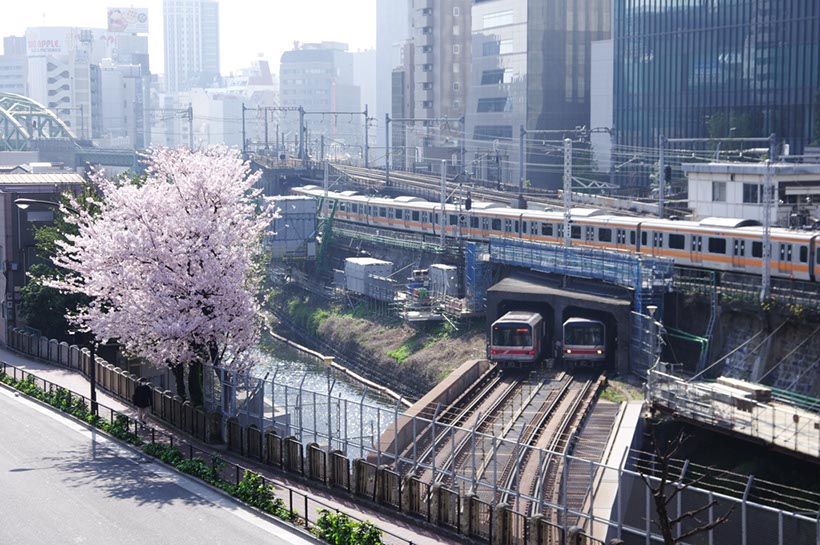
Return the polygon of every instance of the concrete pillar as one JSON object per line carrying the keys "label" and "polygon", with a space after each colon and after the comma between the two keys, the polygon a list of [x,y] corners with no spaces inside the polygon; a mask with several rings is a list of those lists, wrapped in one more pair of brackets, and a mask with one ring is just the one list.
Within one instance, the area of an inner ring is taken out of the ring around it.
{"label": "concrete pillar", "polygon": [[352,474],[353,486],[352,486],[354,494],[362,495],[364,487],[364,477],[363,466],[364,460],[360,458],[353,460],[352,467]]}
{"label": "concrete pillar", "polygon": [[464,509],[465,515],[461,518],[462,527],[461,529],[462,533],[468,536],[472,536],[478,526],[479,506],[479,498],[476,494],[466,495],[463,501],[466,508]]}
{"label": "concrete pillar", "polygon": [[512,542],[512,537],[510,534],[511,527],[510,522],[510,506],[504,502],[496,506],[493,515],[493,529],[491,545],[501,545]]}
{"label": "concrete pillar", "polygon": [[581,540],[583,536],[583,532],[581,528],[574,526],[568,529],[566,536],[565,545],[582,545],[583,542]]}
{"label": "concrete pillar", "polygon": [[441,519],[440,515],[441,499],[441,485],[437,483],[430,488],[430,522],[437,525]]}
{"label": "concrete pillar", "polygon": [[544,536],[542,535],[543,529],[542,521],[546,518],[542,513],[537,513],[530,518],[529,545],[539,545],[544,543]]}
{"label": "concrete pillar", "polygon": [[402,481],[402,507],[405,512],[411,512],[412,500],[413,488],[410,484],[410,475],[406,475]]}

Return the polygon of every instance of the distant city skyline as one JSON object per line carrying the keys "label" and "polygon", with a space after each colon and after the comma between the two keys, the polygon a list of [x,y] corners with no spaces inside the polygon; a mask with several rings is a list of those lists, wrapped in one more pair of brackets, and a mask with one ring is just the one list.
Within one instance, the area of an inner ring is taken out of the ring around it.
{"label": "distant city skyline", "polygon": [[[350,3],[327,0],[303,0],[294,3],[274,2],[262,0],[220,0],[220,64],[223,77],[249,66],[261,53],[270,63],[272,71],[278,73],[281,54],[293,48],[293,42],[339,41],[349,44],[351,51],[374,48],[376,43],[376,0],[356,0],[356,9],[352,11]],[[37,0],[33,2],[17,4],[0,19],[0,36],[23,36],[27,27],[60,26],[106,28],[107,7],[143,7],[149,9],[149,49],[152,73],[164,73],[162,0],[148,0],[119,2],[115,0],[83,0],[81,10],[76,5],[59,0]]]}

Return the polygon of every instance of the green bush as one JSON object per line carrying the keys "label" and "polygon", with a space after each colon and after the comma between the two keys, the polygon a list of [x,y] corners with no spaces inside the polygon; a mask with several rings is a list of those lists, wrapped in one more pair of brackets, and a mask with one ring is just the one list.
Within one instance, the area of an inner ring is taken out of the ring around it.
{"label": "green bush", "polygon": [[322,509],[317,522],[315,532],[317,536],[333,545],[382,545],[382,531],[370,522],[365,521],[360,523],[354,521],[344,513],[335,513]]}

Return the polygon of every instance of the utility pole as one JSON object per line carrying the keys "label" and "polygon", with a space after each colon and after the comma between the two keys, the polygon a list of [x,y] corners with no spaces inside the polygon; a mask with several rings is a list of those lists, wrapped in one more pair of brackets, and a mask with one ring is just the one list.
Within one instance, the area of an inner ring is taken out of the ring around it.
{"label": "utility pole", "polygon": [[523,125],[520,126],[519,149],[519,204],[523,198],[523,192],[525,172],[524,170],[525,154],[525,140],[526,132]]}
{"label": "utility pole", "polygon": [[245,117],[246,107],[243,101],[241,110],[242,114],[242,146],[243,154],[247,154],[246,124],[246,115]]}
{"label": "utility pole", "polygon": [[365,168],[369,168],[369,123],[370,119],[368,115],[368,105],[365,105],[364,115],[365,119],[365,139],[363,152],[364,154],[364,164]]}
{"label": "utility pole", "polygon": [[266,152],[269,151],[269,134],[268,107],[263,108],[264,118],[265,143],[265,148]]}
{"label": "utility pole", "polygon": [[445,246],[445,234],[446,216],[445,212],[446,194],[446,183],[447,161],[442,159],[441,164],[441,176],[440,199],[441,214],[440,223],[440,244],[443,250]]}
{"label": "utility pole", "polygon": [[278,156],[280,148],[279,131],[279,125],[277,122],[276,127],[276,152]]}
{"label": "utility pole", "polygon": [[658,214],[659,218],[664,218],[665,194],[665,148],[666,140],[665,136],[661,135],[659,137],[659,161],[658,184]]}
{"label": "utility pole", "polygon": [[771,158],[765,162],[765,169],[763,193],[764,214],[763,221],[762,259],[763,261],[762,282],[760,296],[760,301],[763,302],[769,297],[771,281],[771,214],[773,202]]}
{"label": "utility pole", "polygon": [[306,160],[305,151],[305,132],[306,130],[304,120],[305,110],[301,105],[298,110],[299,112],[299,153],[298,157],[304,161]]}
{"label": "utility pole", "polygon": [[320,138],[320,159],[321,161],[325,161],[325,137],[323,133]]}
{"label": "utility pole", "polygon": [[564,242],[565,247],[571,246],[571,218],[572,196],[572,140],[568,138],[564,140],[564,168],[563,191],[564,218],[563,216]]}
{"label": "utility pole", "polygon": [[194,146],[193,145],[194,140],[193,127],[193,112],[192,103],[189,103],[189,106],[187,110],[187,115],[189,127],[189,150],[193,150]]}
{"label": "utility pole", "polygon": [[466,176],[466,116],[462,115],[460,119],[461,126],[462,130],[462,135],[460,145],[460,155],[461,169]]}
{"label": "utility pole", "polygon": [[390,132],[389,128],[391,120],[390,121],[390,116],[387,112],[385,115],[385,136],[386,148],[385,163],[386,167],[385,172],[385,185],[388,186],[390,185]]}

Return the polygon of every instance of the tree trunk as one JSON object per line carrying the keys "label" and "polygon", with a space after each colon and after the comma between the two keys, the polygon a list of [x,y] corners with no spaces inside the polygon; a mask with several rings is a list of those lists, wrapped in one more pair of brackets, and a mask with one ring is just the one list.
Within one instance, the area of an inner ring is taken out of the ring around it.
{"label": "tree trunk", "polygon": [[194,406],[200,407],[204,406],[203,377],[203,362],[198,360],[191,363],[189,367],[189,376],[188,387],[191,397],[191,401]]}
{"label": "tree trunk", "polygon": [[184,369],[184,365],[179,363],[170,366],[170,370],[171,370],[175,379],[177,390],[177,395],[183,399],[183,400],[187,399],[185,386]]}

